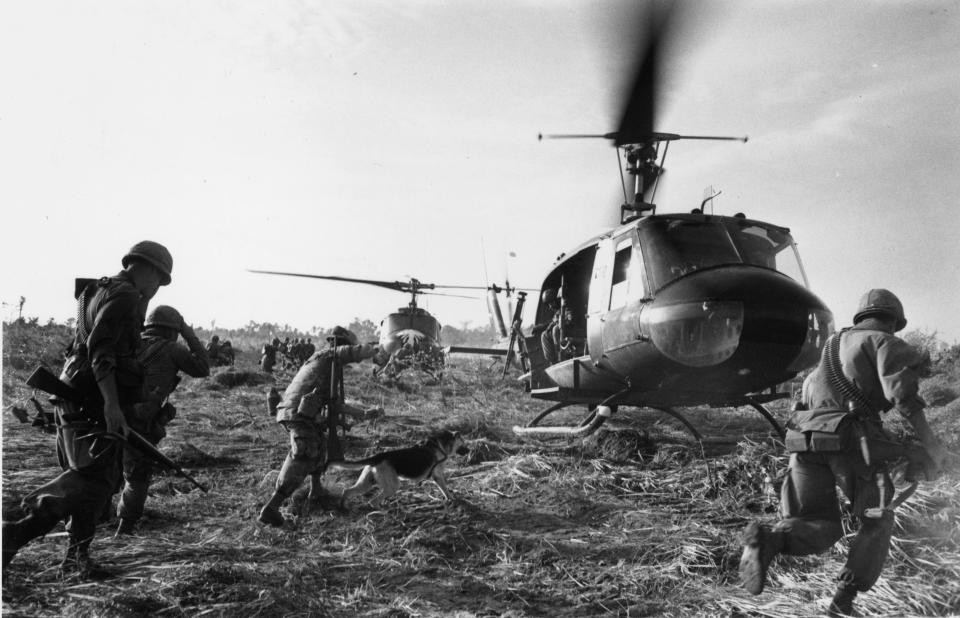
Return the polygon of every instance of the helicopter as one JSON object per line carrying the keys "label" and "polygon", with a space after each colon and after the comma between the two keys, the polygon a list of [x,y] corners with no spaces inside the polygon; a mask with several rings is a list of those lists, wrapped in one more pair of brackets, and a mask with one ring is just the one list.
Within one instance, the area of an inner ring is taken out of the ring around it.
{"label": "helicopter", "polygon": [[[554,403],[524,426],[513,427],[515,434],[534,437],[591,435],[620,407],[650,408],[671,415],[683,424],[702,445],[701,435],[679,409],[694,406],[733,407],[750,406],[765,417],[782,438],[785,432],[765,404],[789,396],[776,388],[816,363],[825,342],[834,330],[833,313],[811,290],[789,228],[749,218],[742,213],[725,216],[705,212],[718,193],[710,193],[696,207],[679,214],[660,214],[654,201],[670,143],[681,140],[714,140],[747,142],[747,138],[655,132],[656,96],[664,41],[674,7],[664,13],[649,13],[644,20],[649,30],[646,47],[641,50],[617,129],[611,133],[539,135],[539,139],[605,139],[617,149],[624,199],[620,207],[620,224],[561,254],[544,277],[533,326],[523,331],[517,352],[528,360],[531,369],[520,377],[533,398]],[[576,426],[545,426],[539,422],[560,408],[585,403],[589,412]]]}
{"label": "helicopter", "polygon": [[248,270],[254,273],[337,281],[370,285],[397,291],[411,295],[407,306],[398,308],[396,312],[390,313],[381,321],[379,331],[379,344],[384,351],[386,360],[374,372],[387,380],[395,379],[406,369],[417,369],[437,380],[441,379],[445,363],[445,353],[450,350],[441,345],[441,325],[435,317],[417,304],[417,296],[432,295],[474,299],[474,297],[432,291],[438,289],[482,290],[487,288],[476,286],[450,286],[424,282],[412,277],[407,281],[391,281],[263,270]]}

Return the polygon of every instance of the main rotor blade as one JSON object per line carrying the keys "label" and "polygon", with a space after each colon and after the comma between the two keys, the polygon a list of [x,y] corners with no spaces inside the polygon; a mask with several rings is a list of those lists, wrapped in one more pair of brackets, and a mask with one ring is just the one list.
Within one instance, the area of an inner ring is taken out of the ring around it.
{"label": "main rotor blade", "polygon": [[617,130],[612,136],[616,146],[646,142],[653,131],[656,114],[658,89],[660,85],[660,57],[664,43],[667,38],[674,7],[661,8],[654,3],[649,10],[640,12],[641,23],[636,24],[635,35],[639,36],[645,30],[648,36],[646,47],[638,59]]}
{"label": "main rotor blade", "polygon": [[463,295],[451,294],[435,292],[419,292],[419,294],[424,295],[437,296],[441,296],[466,299],[475,300],[480,300],[480,297],[467,296]]}
{"label": "main rotor blade", "polygon": [[299,277],[306,278],[328,280],[366,284],[393,290],[404,292],[409,292],[409,284],[405,282],[372,280],[334,276],[329,276],[309,274],[274,271],[248,269],[249,272],[264,274]]}

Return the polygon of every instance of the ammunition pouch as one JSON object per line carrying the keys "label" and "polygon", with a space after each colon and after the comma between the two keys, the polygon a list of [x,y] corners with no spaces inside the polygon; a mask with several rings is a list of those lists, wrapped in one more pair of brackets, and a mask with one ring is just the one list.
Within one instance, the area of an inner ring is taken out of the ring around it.
{"label": "ammunition pouch", "polygon": [[305,394],[301,399],[297,409],[297,414],[305,419],[316,422],[320,422],[321,412],[327,400],[315,390]]}
{"label": "ammunition pouch", "polygon": [[796,410],[787,424],[785,445],[788,452],[836,452],[856,449],[860,422],[854,414],[845,411],[828,409]]}

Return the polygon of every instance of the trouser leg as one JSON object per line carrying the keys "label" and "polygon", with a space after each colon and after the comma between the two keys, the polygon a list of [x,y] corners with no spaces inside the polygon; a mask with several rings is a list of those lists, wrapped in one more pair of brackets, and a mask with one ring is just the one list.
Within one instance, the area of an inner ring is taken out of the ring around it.
{"label": "trouser leg", "polygon": [[783,532],[784,538],[782,552],[791,555],[806,555],[823,553],[842,537],[841,515],[837,499],[834,475],[824,455],[802,453],[791,455],[788,473],[781,490],[781,503],[780,508],[782,519],[774,526],[775,530]]}
{"label": "trouser leg", "polygon": [[859,523],[858,531],[851,543],[847,560],[838,578],[842,585],[848,585],[860,592],[865,592],[873,586],[881,574],[889,550],[894,520],[892,513],[884,512],[880,518],[869,518],[864,515],[866,510],[880,505],[880,493],[878,482],[885,486],[886,500],[884,506],[889,503],[893,493],[893,486],[888,474],[884,471],[864,465],[862,461],[853,460],[837,470],[837,482],[853,505],[854,513]]}
{"label": "trouser leg", "polygon": [[129,449],[124,449],[123,460],[123,489],[117,507],[117,515],[122,519],[121,524],[126,522],[131,526],[142,517],[153,470],[152,462],[137,451]]}
{"label": "trouser leg", "polygon": [[284,522],[278,507],[300,487],[307,476],[311,476],[311,483],[321,464],[320,431],[314,423],[292,421],[285,424],[290,436],[290,450],[280,470],[273,494],[258,516],[261,522],[279,526]]}

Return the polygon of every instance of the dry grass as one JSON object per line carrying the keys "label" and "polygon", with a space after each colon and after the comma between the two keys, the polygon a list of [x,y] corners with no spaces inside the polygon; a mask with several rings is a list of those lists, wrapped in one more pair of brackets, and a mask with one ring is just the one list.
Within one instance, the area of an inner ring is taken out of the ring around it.
{"label": "dry grass", "polygon": [[[118,541],[103,527],[92,549],[112,576],[92,582],[58,578],[56,568],[65,544],[63,528],[23,549],[3,578],[3,616],[684,616],[801,616],[821,613],[847,549],[843,542],[823,557],[776,560],[768,592],[754,598],[738,588],[739,531],[751,518],[775,519],[776,493],[786,463],[762,419],[746,411],[694,410],[690,418],[708,439],[709,470],[678,423],[659,414],[623,411],[614,417],[609,431],[587,440],[520,441],[508,429],[533,417],[544,405],[528,399],[513,381],[500,381],[485,361],[453,360],[440,384],[408,377],[405,389],[388,388],[371,379],[367,364],[347,371],[348,392],[365,406],[384,406],[387,416],[353,428],[347,452],[351,457],[415,442],[441,426],[459,430],[470,440],[471,454],[450,466],[450,485],[460,500],[445,504],[433,484],[408,485],[379,511],[357,499],[346,513],[314,511],[299,498],[283,509],[291,521],[283,530],[254,523],[286,452],[286,433],[269,418],[264,401],[270,378],[220,382],[186,379],[175,396],[180,413],[162,447],[212,489],[206,496],[175,477],[162,476],[153,484],[140,538]],[[894,548],[880,584],[858,603],[867,615],[952,615],[960,611],[960,481],[955,473],[922,488],[899,512]],[[3,420],[3,495],[5,509],[57,471],[53,438],[5,414]],[[27,372],[5,368],[4,408],[30,396],[21,383]],[[253,356],[241,355],[233,374],[255,373]],[[352,476],[341,472],[327,480],[342,487]],[[556,422],[582,415],[580,411],[556,413]]]}

